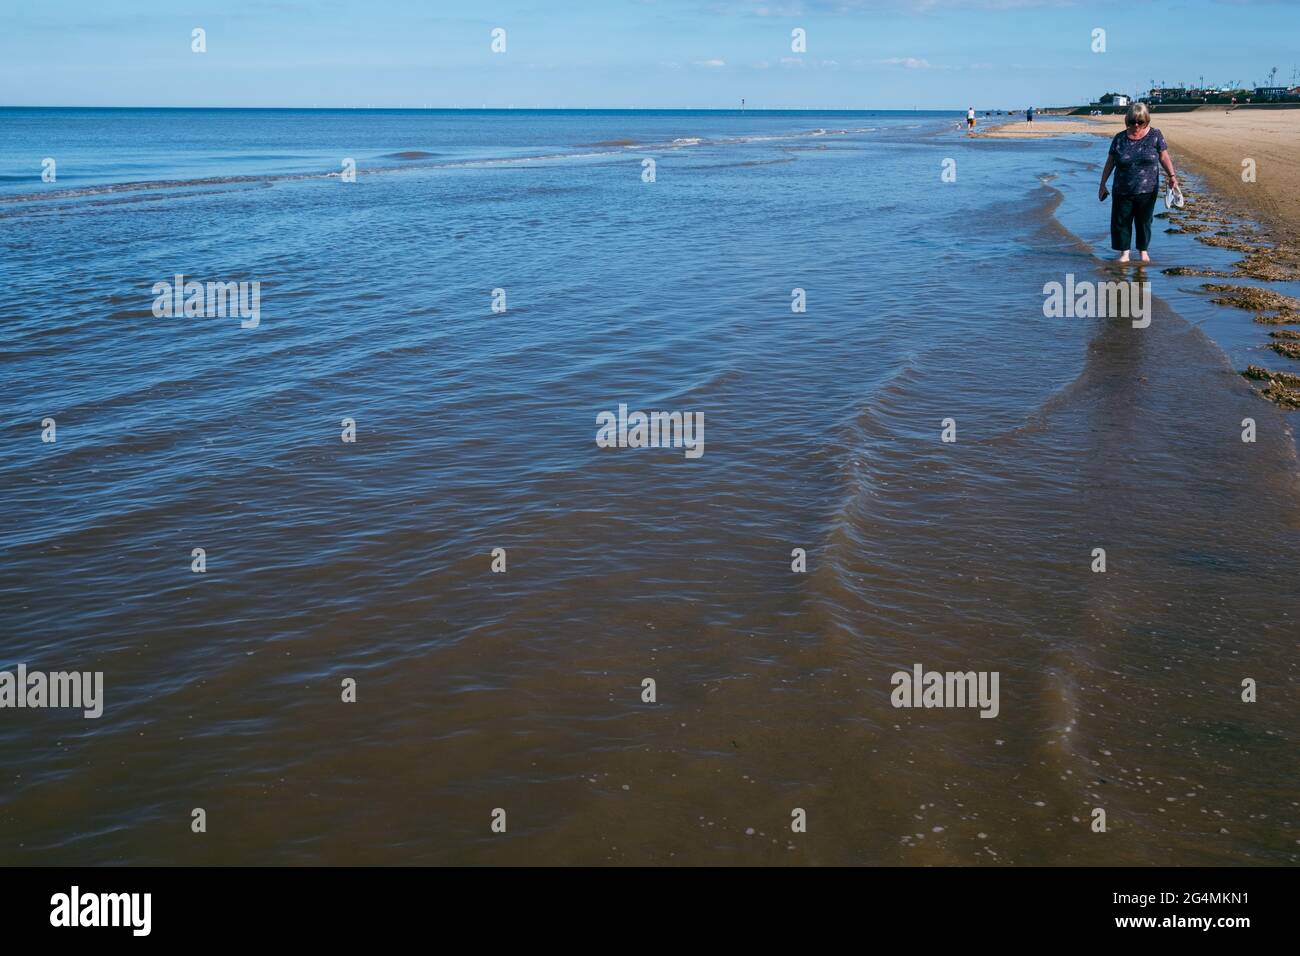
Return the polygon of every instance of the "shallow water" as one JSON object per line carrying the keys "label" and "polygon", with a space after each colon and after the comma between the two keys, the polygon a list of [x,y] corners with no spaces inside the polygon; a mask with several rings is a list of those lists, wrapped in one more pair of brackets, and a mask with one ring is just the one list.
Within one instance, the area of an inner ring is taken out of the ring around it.
{"label": "shallow water", "polygon": [[[107,703],[99,721],[62,711],[0,710],[0,860],[17,863],[1287,863],[1297,859],[1296,627],[1300,516],[1292,419],[1256,397],[1235,372],[1264,337],[1245,314],[1210,305],[1197,281],[1155,275],[1153,324],[1043,316],[1044,282],[1107,277],[1104,209],[1094,200],[1099,141],[967,141],[947,115],[2,110],[0,222],[6,288],[1,479],[8,492],[0,559],[0,666],[104,671]],[[1000,672],[1001,712],[892,708],[890,676],[919,662],[927,669]],[[260,325],[244,329],[237,318],[155,318],[151,286],[174,276],[262,282]],[[619,407],[705,413],[705,451],[596,447],[596,415]],[[1157,232],[1158,251],[1181,264],[1215,264],[1231,254]],[[58,158],[58,183],[40,184],[39,156]],[[1259,702],[1240,702],[1242,678],[1259,681]],[[190,833],[193,807],[207,810],[208,834]],[[790,833],[791,809],[807,810],[808,833]],[[1242,418],[1258,421],[1258,442],[1240,441]],[[57,419],[57,443],[40,442],[43,418]],[[340,702],[342,679],[357,680],[357,703]],[[493,809],[507,809],[508,832],[490,832]],[[192,548],[207,550],[207,572],[191,573]],[[1107,549],[1107,573],[1090,571],[1094,547]],[[492,549],[506,548],[508,571],[492,573]],[[807,550],[807,573],[791,572],[793,548]],[[357,442],[340,441],[341,419],[356,420]],[[356,183],[329,176],[354,157]],[[806,290],[807,313],[791,312],[793,288]],[[1089,829],[1096,807],[1106,809],[1108,833]],[[657,703],[641,702],[645,677],[657,681]],[[943,419],[956,420],[957,442],[940,441]]]}

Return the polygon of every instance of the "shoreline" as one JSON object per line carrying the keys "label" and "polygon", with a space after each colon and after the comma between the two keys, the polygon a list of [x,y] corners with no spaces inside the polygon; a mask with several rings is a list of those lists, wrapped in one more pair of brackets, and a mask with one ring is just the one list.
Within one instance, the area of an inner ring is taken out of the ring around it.
{"label": "shoreline", "polygon": [[[1185,166],[1206,180],[1221,198],[1241,207],[1241,212],[1268,228],[1280,243],[1300,244],[1300,167],[1290,158],[1300,154],[1300,114],[1290,111],[1252,111],[1209,108],[1181,113],[1154,113],[1152,126],[1161,129],[1169,141],[1176,169]],[[1114,114],[1099,116],[1079,116],[1066,119],[1040,119],[1031,125],[1018,118],[998,123],[974,134],[978,138],[1009,139],[1038,139],[1078,133],[1110,137],[1124,128],[1122,116]],[[1254,181],[1243,181],[1246,160],[1253,160]]]}
{"label": "shoreline", "polygon": [[[1187,208],[1159,213],[1169,232],[1188,233],[1205,246],[1231,250],[1242,255],[1231,271],[1181,267],[1162,270],[1166,275],[1255,280],[1263,283],[1300,281],[1300,168],[1286,158],[1300,152],[1300,126],[1293,114],[1265,112],[1238,117],[1233,110],[1210,110],[1153,115],[1153,124],[1168,138],[1175,168],[1188,170],[1203,181],[1207,190],[1189,197]],[[1280,364],[1271,369],[1252,364],[1239,372],[1249,380],[1267,386],[1257,392],[1285,410],[1300,408],[1300,349],[1294,347],[1299,333],[1284,326],[1300,326],[1300,300],[1259,285],[1206,283],[1202,286],[1214,303],[1251,312],[1255,322],[1270,328],[1268,344]],[[1041,139],[1076,134],[1110,137],[1124,128],[1121,115],[1042,120],[1031,124],[1014,119],[975,133],[975,138],[1004,139]],[[1248,143],[1251,156],[1243,156],[1243,143]]]}

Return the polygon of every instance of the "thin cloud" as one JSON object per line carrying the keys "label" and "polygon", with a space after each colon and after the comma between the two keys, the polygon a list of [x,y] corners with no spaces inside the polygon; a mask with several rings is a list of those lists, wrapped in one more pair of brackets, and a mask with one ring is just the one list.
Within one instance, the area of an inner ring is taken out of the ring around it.
{"label": "thin cloud", "polygon": [[[953,9],[1002,10],[1049,7],[1073,7],[1081,5],[1081,0],[793,0],[775,3],[770,0],[724,0],[713,5],[714,12],[748,14],[753,16],[785,18],[812,15],[838,15],[890,11],[923,13]],[[1117,0],[1088,0],[1091,4],[1119,2]],[[1248,3],[1253,0],[1219,0],[1219,2]],[[1288,2],[1288,0],[1272,0],[1272,2]]]}
{"label": "thin cloud", "polygon": [[879,63],[885,65],[890,65],[901,66],[907,69],[931,69],[931,64],[926,60],[921,58],[909,57],[893,57],[877,61]]}

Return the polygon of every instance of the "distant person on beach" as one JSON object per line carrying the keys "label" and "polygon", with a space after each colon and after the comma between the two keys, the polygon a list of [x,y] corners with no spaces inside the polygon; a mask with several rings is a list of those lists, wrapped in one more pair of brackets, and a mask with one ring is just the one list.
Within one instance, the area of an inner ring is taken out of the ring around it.
{"label": "distant person on beach", "polygon": [[1031,106],[1030,108],[1026,110],[1026,122],[1031,124],[1034,120],[1034,110]]}
{"label": "distant person on beach", "polygon": [[968,108],[967,117],[966,121],[968,130],[974,130],[976,123],[976,113],[973,107]]}
{"label": "distant person on beach", "polygon": [[1148,251],[1152,233],[1152,222],[1159,184],[1159,172],[1162,167],[1168,175],[1170,188],[1178,189],[1179,184],[1165,140],[1160,130],[1150,126],[1150,114],[1146,103],[1133,103],[1126,112],[1126,129],[1113,137],[1099,187],[1099,200],[1104,201],[1108,196],[1107,181],[1113,169],[1115,176],[1111,212],[1111,234],[1112,248],[1122,253],[1118,262],[1130,262],[1130,239],[1136,226],[1136,248],[1140,253],[1142,262],[1150,262]]}

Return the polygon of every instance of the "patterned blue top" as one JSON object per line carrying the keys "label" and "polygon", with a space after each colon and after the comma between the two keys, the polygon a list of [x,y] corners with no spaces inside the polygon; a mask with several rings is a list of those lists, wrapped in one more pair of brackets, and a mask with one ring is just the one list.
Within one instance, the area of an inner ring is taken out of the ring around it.
{"label": "patterned blue top", "polygon": [[1168,147],[1160,130],[1152,126],[1146,136],[1139,140],[1129,140],[1126,130],[1114,135],[1108,152],[1115,161],[1114,195],[1132,195],[1156,192],[1159,188],[1160,154]]}

